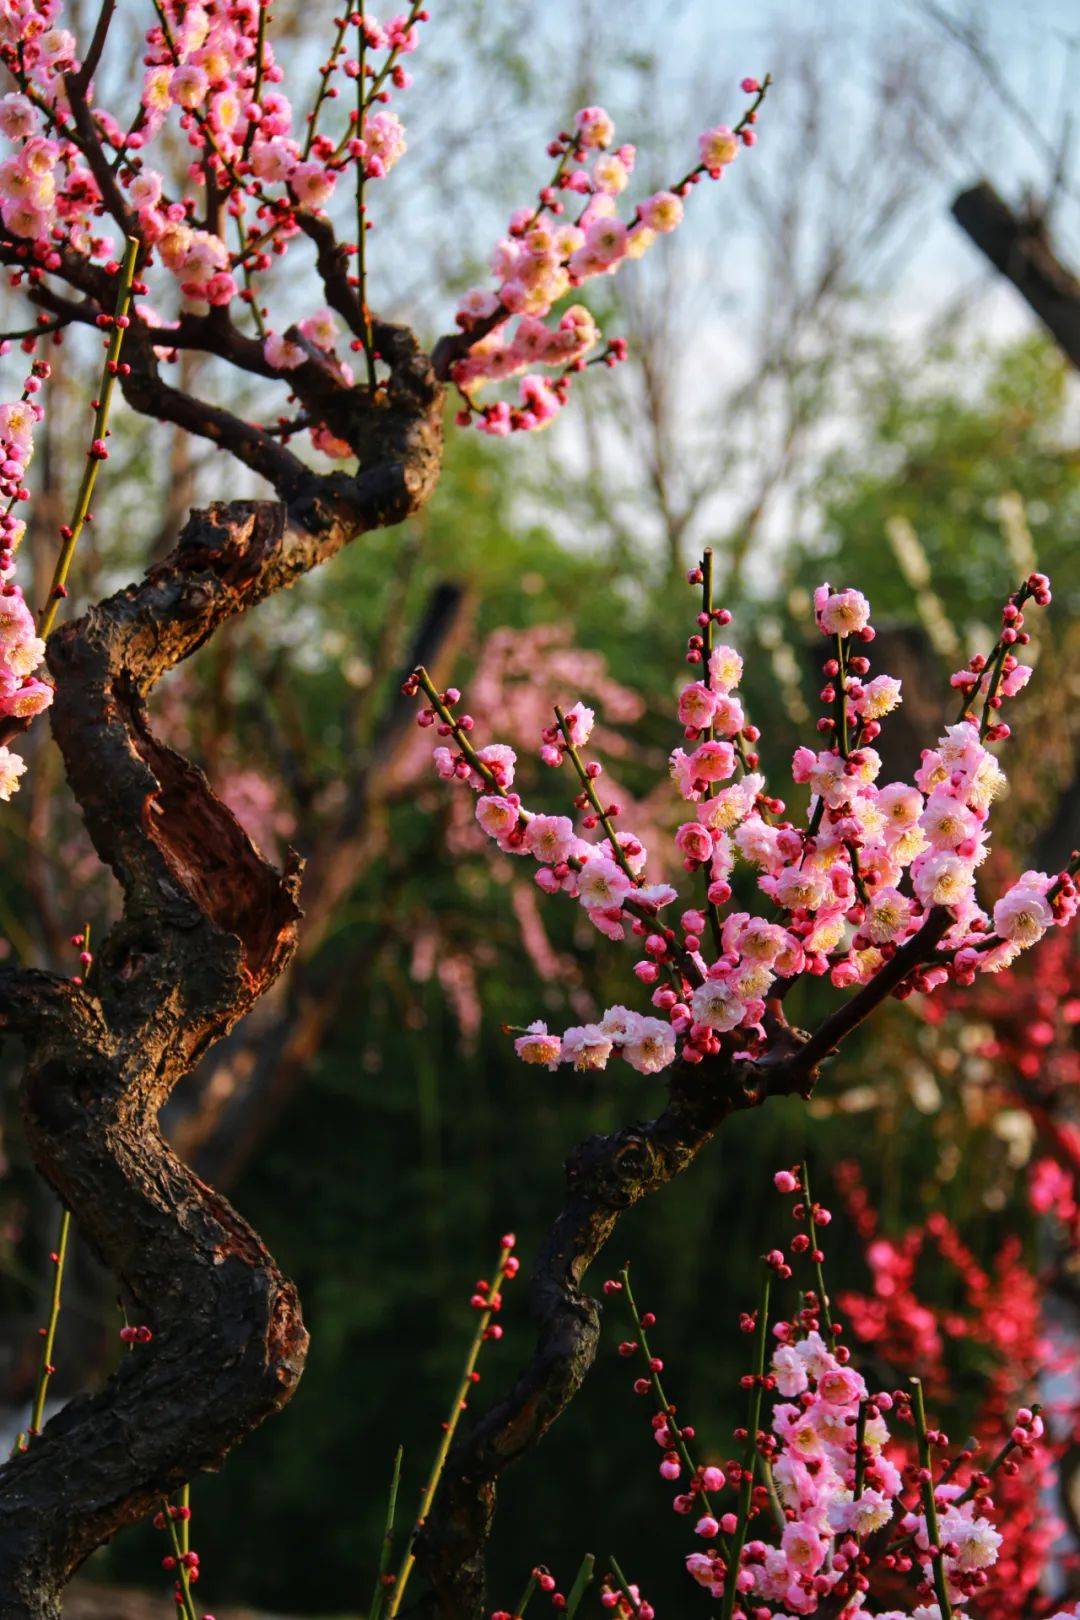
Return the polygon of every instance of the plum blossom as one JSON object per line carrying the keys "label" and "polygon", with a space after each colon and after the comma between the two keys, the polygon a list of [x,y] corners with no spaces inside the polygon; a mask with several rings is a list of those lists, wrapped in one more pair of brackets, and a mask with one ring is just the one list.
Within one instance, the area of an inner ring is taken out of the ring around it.
{"label": "plum blossom", "polygon": [[661,1019],[649,1017],[638,1017],[629,1028],[630,1039],[623,1044],[621,1052],[623,1059],[639,1072],[645,1074],[653,1074],[669,1066],[674,1060],[676,1053],[676,1040],[670,1025]]}
{"label": "plum blossom", "polygon": [[26,770],[26,762],[21,756],[5,746],[0,745],[0,801],[9,801],[19,785],[19,780]]}
{"label": "plum blossom", "polygon": [[483,830],[492,838],[500,842],[508,838],[516,830],[519,816],[519,806],[515,801],[496,795],[483,795],[477,800],[476,817]]}
{"label": "plum blossom", "polygon": [[525,847],[539,861],[550,867],[568,860],[578,842],[570,818],[563,816],[536,815],[530,820],[524,834]]}
{"label": "plum blossom", "polygon": [[601,856],[592,856],[584,866],[578,880],[579,895],[582,902],[588,909],[618,908],[631,892],[631,882],[622,869],[614,860]]}
{"label": "plum blossom", "polygon": [[[641,258],[661,236],[679,228],[692,184],[703,176],[718,178],[742,144],[754,144],[750,110],[733,130],[720,125],[700,138],[700,162],[679,185],[645,196],[624,217],[618,202],[628,192],[637,154],[631,145],[614,146],[615,126],[606,109],[592,104],[577,111],[571,131],[562,133],[548,149],[559,161],[553,181],[539,192],[538,206],[516,210],[490,259],[496,289],[470,288],[459,302],[455,318],[464,332],[476,337],[450,372],[464,404],[457,420],[495,437],[546,427],[566,401],[572,378],[599,337],[593,318],[555,321],[552,309],[568,291],[594,278],[614,274],[623,263]],[[544,389],[533,373],[516,406],[504,398],[481,404],[481,391],[539,363],[560,368]],[[612,366],[625,357],[625,342],[615,337],[597,358]],[[567,199],[586,198],[573,219],[567,218]]]}
{"label": "plum blossom", "polygon": [[546,1067],[553,1071],[559,1064],[561,1053],[561,1041],[559,1036],[548,1033],[546,1023],[538,1020],[531,1024],[525,1034],[518,1037],[514,1043],[516,1054],[527,1064]]}
{"label": "plum blossom", "polygon": [[613,1040],[598,1023],[569,1028],[563,1033],[561,1045],[562,1062],[571,1063],[577,1071],[597,1070],[605,1067],[613,1049]]}
{"label": "plum blossom", "polygon": [[1032,946],[1055,921],[1053,909],[1046,897],[1052,881],[1043,873],[1026,872],[996,903],[993,910],[994,929],[1001,938],[1024,948]]}
{"label": "plum blossom", "polygon": [[847,636],[860,634],[869,625],[870,605],[866,597],[858,590],[848,589],[838,592],[831,592],[827,586],[820,586],[814,595],[815,616],[822,631],[828,634]]}

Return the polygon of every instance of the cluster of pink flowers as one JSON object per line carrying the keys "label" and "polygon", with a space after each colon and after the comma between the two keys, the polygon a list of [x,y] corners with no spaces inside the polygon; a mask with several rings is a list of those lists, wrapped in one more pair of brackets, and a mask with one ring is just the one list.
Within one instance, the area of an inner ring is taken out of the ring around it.
{"label": "cluster of pink flowers", "polygon": [[57,24],[61,0],[9,0],[0,19],[0,51],[6,63],[18,61],[21,91],[0,98],[0,133],[16,144],[16,152],[0,165],[0,218],[12,234],[45,242],[51,226],[60,219],[67,224],[80,214],[85,222],[86,209],[72,205],[75,188],[86,185],[96,197],[96,188],[86,169],[76,163],[66,185],[57,186],[57,170],[63,155],[62,143],[45,133],[68,108],[63,76],[77,66],[74,34]]}
{"label": "cluster of pink flowers", "polygon": [[[403,125],[387,104],[392,92],[412,83],[402,60],[415,50],[426,11],[418,4],[384,24],[359,12],[345,12],[320,75],[315,105],[298,131],[259,0],[162,0],[147,38],[139,102],[128,124],[91,100],[94,137],[112,162],[126,227],[150,250],[141,269],[151,275],[156,264],[167,272],[158,291],[196,311],[240,301],[250,307],[269,365],[285,373],[305,359],[304,348],[267,328],[256,281],[301,233],[301,217],[324,211],[343,176],[352,171],[363,181],[385,177],[407,148]],[[75,36],[57,24],[61,0],[9,0],[0,23],[0,58],[17,86],[0,99],[0,131],[13,149],[0,166],[0,216],[7,231],[25,244],[29,279],[61,269],[65,252],[105,263],[116,255],[119,243],[102,220],[117,210],[102,189],[72,109],[66,77],[80,71]],[[155,167],[153,143],[174,116],[191,149],[190,190],[172,196],[164,164]],[[329,312],[321,312],[300,324],[300,337],[331,354],[338,334]],[[340,78],[357,86],[353,106],[333,134],[318,128],[322,112],[338,99]],[[173,319],[144,304],[139,315],[161,335],[160,355],[173,357],[167,341]],[[334,456],[351,453],[316,424],[311,430],[317,448]],[[197,186],[224,205],[200,214]],[[336,372],[348,386],[352,373],[334,356]],[[226,240],[226,224],[237,233],[235,247]]]}
{"label": "cluster of pink flowers", "polygon": [[[5,503],[0,513],[0,717],[32,718],[51,704],[53,687],[35,675],[44,657],[44,643],[37,634],[35,619],[14,576],[16,552],[25,531],[25,521],[16,515],[17,504],[30,496],[24,480],[33,452],[33,430],[42,415],[35,398],[49,369],[44,362],[36,362],[24,381],[21,399],[0,407],[0,499]],[[9,800],[26,766],[22,757],[0,744],[0,800]]]}
{"label": "cluster of pink flowers", "polygon": [[[802,1290],[799,1311],[769,1324],[767,1287],[757,1312],[742,1314],[739,1327],[757,1344],[756,1368],[741,1379],[750,1399],[749,1422],[735,1434],[744,1449],[741,1459],[697,1465],[688,1450],[697,1438],[693,1427],[681,1423],[659,1380],[665,1365],[646,1338],[657,1320],[651,1312],[638,1313],[626,1274],[603,1285],[610,1296],[626,1292],[637,1336],[618,1345],[620,1356],[642,1359],[646,1372],[633,1382],[636,1395],[654,1398],[653,1436],[663,1454],[658,1473],[676,1488],[672,1508],[690,1519],[704,1547],[687,1555],[686,1568],[693,1580],[735,1616],[803,1616],[826,1610],[847,1615],[875,1613],[882,1620],[941,1620],[941,1591],[955,1610],[986,1593],[1002,1542],[992,1491],[1000,1474],[1013,1475],[1035,1453],[1044,1428],[1037,1410],[1022,1407],[1007,1425],[1007,1438],[987,1472],[975,1470],[973,1452],[965,1449],[936,1474],[926,1459],[949,1448],[948,1436],[927,1427],[911,1388],[870,1392],[829,1313],[821,1276],[820,1230],[830,1223],[830,1212],[810,1200],[805,1173],[784,1169],[773,1178],[781,1195],[798,1194],[792,1212],[798,1229],[789,1244],[790,1260],[779,1248],[763,1257],[769,1274],[786,1281],[800,1260],[815,1265],[817,1288]],[[879,1589],[895,1602],[898,1581],[910,1576],[915,1602],[910,1610],[880,1606]],[[901,1442],[886,1416],[915,1426],[919,1447]],[[773,1403],[766,1422],[764,1401]],[[735,1490],[729,1507],[721,1499]]]}
{"label": "cluster of pink flowers", "polygon": [[[260,279],[340,198],[345,177],[355,179],[355,240],[341,244],[356,266],[346,279],[357,293],[362,323],[348,339],[351,352],[365,351],[368,386],[378,382],[365,287],[364,239],[371,227],[363,186],[388,175],[407,149],[405,130],[389,99],[412,82],[404,65],[429,14],[417,0],[385,24],[358,10],[341,14],[308,112],[294,110],[259,0],[155,0],[156,22],[146,31],[139,99],[129,120],[95,103],[94,76],[82,68],[72,31],[59,25],[62,0],[8,0],[0,26],[0,58],[15,85],[0,101],[0,130],[12,147],[0,167],[0,219],[21,248],[29,285],[55,271],[70,280],[71,257],[104,263],[120,253],[114,227],[141,240],[140,274],[148,276],[163,312],[144,301],[138,316],[154,330],[159,357],[175,359],[176,308],[196,313],[245,305],[261,342],[264,365],[283,379],[307,359],[327,369],[344,388],[354,386],[354,372],[336,350],[340,333],[326,310],[281,332],[274,329]],[[720,178],[742,147],[754,144],[757,110],[769,83],[746,78],[741,87],[754,100],[733,129],[720,124],[699,136],[697,161],[673,187],[642,198],[624,220],[617,203],[636,166],[633,146],[615,146],[612,120],[600,106],[585,107],[548,148],[557,168],[533,207],[516,211],[493,256],[494,289],[473,289],[458,309],[461,352],[453,372],[465,403],[458,419],[496,435],[545,427],[565,404],[572,376],[589,364],[616,365],[627,350],[619,337],[602,344],[595,319],[582,304],[562,305],[570,291],[640,255],[681,222],[685,197],[703,178]],[[188,142],[187,183],[176,186],[164,155],[170,125]],[[302,421],[316,449],[336,459],[353,453],[324,423]],[[473,398],[482,385],[521,374],[517,399],[478,406]],[[325,125],[344,91],[347,115]]]}
{"label": "cluster of pink flowers", "polygon": [[[178,277],[185,296],[211,304],[227,304],[239,291],[234,272],[242,262],[254,272],[270,268],[269,245],[279,252],[296,232],[295,210],[323,211],[345,170],[359,164],[366,178],[385,177],[407,147],[398,116],[377,104],[389,99],[384,80],[404,89],[411,80],[397,59],[417,48],[417,24],[426,15],[418,8],[384,26],[359,13],[346,16],[324,69],[318,106],[339,94],[331,79],[342,69],[348,79],[379,79],[362,114],[354,114],[338,138],[317,131],[314,113],[302,143],[293,132],[293,109],[280,87],[284,77],[269,41],[259,35],[260,7],[252,0],[234,0],[230,6],[179,5],[170,0],[160,10],[160,24],[149,31],[140,131],[126,139],[126,153],[157,132],[174,108],[196,154],[193,179],[212,171],[223,189],[233,189],[232,211],[240,224],[241,248],[232,254],[219,236],[191,227],[189,204],[167,200],[164,177],[133,156],[126,173],[129,198],[137,210],[143,239],[157,246],[162,262]],[[388,52],[386,72],[360,62],[361,40],[363,52]],[[252,204],[260,236],[253,242],[242,224],[244,206]],[[345,52],[347,30],[356,27],[358,55]]]}
{"label": "cluster of pink flowers", "polygon": [[[764,1602],[795,1615],[810,1614],[860,1566],[860,1547],[871,1534],[892,1525],[899,1539],[911,1538],[911,1555],[890,1554],[901,1574],[918,1567],[929,1601],[913,1609],[914,1620],[930,1620],[932,1572],[925,1513],[903,1505],[904,1473],[885,1453],[892,1436],[883,1413],[899,1405],[896,1394],[880,1390],[871,1399],[862,1377],[831,1352],[817,1330],[801,1334],[798,1321],[777,1323],[780,1339],[766,1383],[783,1398],[774,1405],[767,1447],[771,1476],[785,1517],[774,1541],[755,1534],[743,1547],[736,1586],[744,1601]],[[961,1501],[966,1488],[952,1481],[936,1486],[939,1529],[951,1604],[958,1606],[979,1592],[996,1560],[1001,1536],[986,1512],[994,1505],[986,1495]],[[685,1564],[693,1579],[717,1598],[723,1597],[728,1567],[721,1551],[689,1553]],[[698,1534],[709,1539],[736,1532],[737,1515],[732,1512],[698,1521]],[[864,1408],[865,1482],[855,1489],[854,1437],[860,1405]],[[1017,1432],[1025,1445],[1041,1434],[1041,1420],[1025,1408],[1017,1414]],[[899,1620],[906,1611],[888,1610],[880,1620]]]}
{"label": "cluster of pink flowers", "polygon": [[[628,188],[637,158],[633,145],[614,146],[614,124],[604,108],[589,105],[576,114],[572,130],[561,133],[547,148],[558,166],[532,208],[517,209],[490,259],[495,288],[472,288],[458,304],[457,325],[476,338],[467,354],[451,372],[465,402],[457,420],[497,436],[547,427],[567,399],[571,377],[590,363],[614,364],[625,357],[625,343],[613,339],[593,361],[585,360],[601,339],[596,323],[587,308],[576,303],[552,320],[552,309],[564,296],[595,277],[614,274],[623,262],[640,259],[660,236],[675,230],[683,220],[683,199],[702,178],[720,179],[743,145],[754,145],[756,112],[765,91],[756,79],[746,78],[741,88],[756,99],[734,130],[720,125],[699,136],[699,161],[681,181],[638,202],[628,220],[620,218],[617,198]],[[516,407],[505,399],[480,407],[474,398],[480,388],[523,373]],[[559,369],[551,381],[529,369],[538,365]]]}
{"label": "cluster of pink flowers", "polygon": [[[567,1594],[560,1591],[555,1577],[546,1565],[538,1565],[533,1568],[526,1602],[531,1601],[532,1591],[537,1590],[547,1599],[556,1613],[572,1617],[591,1578],[593,1560],[589,1557],[581,1568],[573,1590],[576,1594],[571,1608]],[[604,1607],[627,1617],[635,1613],[643,1620],[653,1620],[654,1611],[642,1598],[637,1586],[627,1587],[632,1599],[632,1605],[612,1586],[610,1577],[601,1588],[600,1599]],[[526,1604],[520,1602],[517,1613],[507,1610],[493,1610],[489,1620],[520,1620]]]}
{"label": "cluster of pink flowers", "polygon": [[[976,873],[988,850],[988,813],[1006,778],[989,745],[1009,735],[998,715],[1007,688],[1018,692],[1016,651],[1027,642],[1022,607],[1051,599],[1045,576],[1034,575],[1009,598],[998,643],[965,694],[961,715],[923,755],[912,782],[878,783],[882,760],[872,745],[886,716],[901,700],[900,683],[885,674],[869,677],[870,605],[859,591],[821,586],[814,599],[818,627],[835,644],[825,666],[819,748],[796,749],[792,777],[810,790],[805,826],[784,818],[785,803],[767,794],[756,748],[759,737],[738,695],[744,665],[737,649],[714,638],[732,616],[706,602],[686,656],[699,675],[683,687],[677,704],[686,742],[671,753],[670,776],[687,815],[673,836],[683,867],[701,879],[703,895],[670,926],[659,915],[679,897],[671,883],[649,883],[642,839],[615,826],[622,807],[599,798],[601,765],[583,758],[596,716],[579,702],[542,733],[540,755],[552,767],[570,759],[578,778],[580,819],[528,811],[513,788],[516,753],[505,745],[472,746],[472,717],[454,715],[460,692],[437,693],[428,682],[419,721],[442,737],[433,757],[439,775],[476,791],[476,821],[503,852],[536,860],[539,888],[577,900],[596,927],[613,940],[634,937],[643,952],[633,971],[650,990],[655,1016],[612,1006],[599,1021],[554,1034],[538,1021],[518,1036],[517,1052],[528,1063],[596,1070],[617,1054],[643,1073],[725,1052],[758,1055],[764,1048],[766,1003],[802,974],[828,975],[838,988],[868,983],[936,912],[945,924],[939,946],[896,985],[901,996],[1003,969],[1052,925],[1070,921],[1079,903],[1071,869],[1056,875],[1028,871],[986,912],[976,896]],[[727,907],[739,862],[756,875],[757,888],[778,910],[771,919]],[[420,671],[405,686],[420,691]]]}
{"label": "cluster of pink flowers", "polygon": [[[429,14],[417,0],[385,24],[357,9],[339,16],[310,110],[299,116],[291,103],[261,0],[155,0],[155,21],[146,33],[138,101],[129,120],[96,103],[93,69],[103,34],[83,66],[74,33],[61,25],[61,0],[9,0],[0,19],[0,58],[15,86],[0,99],[0,131],[12,148],[0,165],[0,220],[20,251],[13,282],[33,288],[54,272],[79,287],[78,260],[107,264],[120,253],[118,231],[141,242],[140,268],[162,300],[162,313],[144,301],[137,316],[153,329],[158,357],[175,360],[181,339],[176,314],[246,306],[261,344],[263,366],[283,381],[307,360],[324,369],[345,389],[355,385],[353,370],[337,352],[340,333],[328,309],[278,331],[262,301],[261,277],[331,207],[346,175],[354,176],[356,241],[341,244],[356,270],[345,275],[359,306],[348,348],[365,354],[368,387],[377,387],[375,350],[365,291],[364,242],[370,224],[363,186],[388,174],[407,149],[404,128],[389,99],[412,82],[404,65]],[[461,353],[454,373],[466,403],[460,418],[494,434],[544,427],[564,404],[572,375],[590,363],[616,364],[626,353],[621,339],[601,344],[595,320],[581,304],[557,308],[571,289],[640,255],[681,221],[685,196],[703,177],[719,178],[742,146],[754,144],[757,109],[768,85],[746,78],[742,88],[755,99],[733,130],[721,125],[700,136],[698,162],[671,189],[643,198],[625,221],[616,202],[632,176],[636,154],[629,144],[615,148],[612,122],[601,107],[585,107],[549,148],[558,166],[533,208],[517,212],[493,259],[496,289],[468,294],[459,311]],[[336,459],[352,455],[350,445],[306,413],[292,431],[307,431],[316,450]],[[522,373],[517,401],[474,407],[473,394],[483,383]],[[190,155],[185,184],[176,186],[164,157],[170,125],[186,139]],[[329,112],[348,88],[347,115],[326,128]]]}
{"label": "cluster of pink flowers", "polygon": [[[361,78],[361,61],[345,49],[348,30],[354,28],[365,52],[387,53],[378,70],[366,61],[363,74],[373,85],[370,110],[351,115],[344,133],[335,138],[317,131],[313,116],[303,143],[293,133],[293,107],[279,87],[285,77],[265,31],[260,31],[261,8],[256,0],[206,0],[205,5],[162,0],[156,24],[147,31],[140,108],[127,131],[106,110],[95,108],[95,120],[120,161],[117,176],[143,236],[192,296],[213,304],[226,304],[238,291],[232,271],[250,249],[232,253],[218,234],[191,228],[194,200],[170,200],[164,175],[145,160],[146,148],[174,111],[194,153],[190,177],[200,184],[213,172],[238,222],[249,202],[276,240],[294,235],[296,208],[320,210],[330,198],[343,171],[359,163],[369,179],[385,176],[406,148],[398,116],[384,108],[390,85],[405,89],[411,81],[398,59],[416,49],[418,25],[427,15],[418,7],[384,25],[359,13],[347,13],[322,76],[321,102],[339,96],[331,80],[340,70],[352,81]],[[64,76],[79,67],[72,33],[50,25],[59,10],[59,0],[36,0],[6,6],[5,59],[21,88],[0,100],[0,131],[20,147],[0,169],[4,222],[15,234],[44,243],[58,224],[77,249],[95,255],[107,250],[90,227],[101,193],[66,134],[69,109]]]}
{"label": "cluster of pink flowers", "polygon": [[644,1597],[637,1583],[628,1582],[624,1590],[609,1579],[600,1589],[600,1601],[603,1607],[617,1616],[619,1620],[655,1620],[655,1609]]}

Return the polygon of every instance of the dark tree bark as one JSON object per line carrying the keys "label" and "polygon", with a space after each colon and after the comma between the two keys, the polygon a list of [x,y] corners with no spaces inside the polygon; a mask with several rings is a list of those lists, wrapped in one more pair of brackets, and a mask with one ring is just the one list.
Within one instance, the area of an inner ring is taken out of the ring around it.
{"label": "dark tree bark", "polygon": [[251,1228],[167,1148],[156,1122],[169,1093],[274,983],[294,952],[299,916],[299,862],[291,857],[282,873],[265,861],[199,771],[152,734],[145,705],[161,675],[202,646],[221,624],[295,581],[367,530],[403,521],[430,497],[440,467],[442,391],[429,361],[401,329],[379,328],[379,341],[392,375],[377,397],[339,387],[319,403],[359,456],[357,473],[317,476],[260,431],[160,383],[151,351],[135,343],[126,391],[137,407],[213,436],[274,481],[281,500],[222,504],[192,515],[173,554],[133,585],[54,633],[47,657],[56,686],[51,724],[96,850],[124,889],[123,915],[98,952],[86,986],[30,970],[0,970],[0,1029],[22,1036],[27,1058],[21,1092],[27,1137],[37,1167],[74,1215],[83,1236],[118,1279],[153,1340],[127,1356],[100,1394],[75,1399],[0,1474],[0,1618],[57,1620],[62,1586],[91,1551],[200,1469],[216,1467],[232,1445],[290,1398],[302,1371],[307,1341],[295,1292]]}
{"label": "dark tree bark", "polygon": [[[154,684],[230,619],[298,579],[369,529],[401,522],[430,498],[441,466],[441,379],[485,329],[444,339],[427,358],[404,330],[376,323],[373,336],[390,378],[375,390],[351,386],[317,349],[287,379],[306,421],[323,423],[356,453],[357,472],[316,476],[277,436],[163,380],[150,330],[136,320],[125,337],[123,392],[134,409],[214,442],[271,483],[277,500],[229,502],[192,515],[174,552],[133,585],[51,636],[47,660],[56,684],[51,726],[94,845],[124,891],[123,916],[102,944],[85,987],[38,971],[0,968],[0,1032],[20,1035],[27,1051],[21,1098],[32,1157],[154,1336],[128,1356],[100,1393],[75,1399],[0,1474],[0,1620],[58,1620],[62,1587],[90,1552],[198,1470],[216,1467],[236,1442],[289,1399],[302,1372],[307,1340],[296,1295],[255,1232],[164,1143],[157,1117],[173,1090],[276,982],[297,948],[300,861],[279,872],[261,856],[198,769],[154,736],[146,709]],[[417,1541],[439,1613],[474,1620],[484,1612],[483,1560],[500,1472],[539,1441],[576,1393],[596,1356],[600,1310],[581,1285],[623,1211],[688,1168],[733,1109],[757,1106],[776,1093],[808,1094],[829,1051],[936,949],[949,916],[932,911],[918,935],[810,1037],[786,1024],[781,993],[769,1003],[765,1056],[674,1072],[669,1105],[656,1120],[583,1143],[569,1160],[566,1201],[539,1256],[531,1297],[540,1332],[534,1356],[509,1393],[455,1447],[435,1510]],[[1034,227],[1021,226],[986,186],[958,201],[956,215],[1078,362],[1077,287]],[[61,324],[96,324],[115,299],[115,276],[61,243],[51,281],[34,278],[28,296]],[[168,342],[281,382],[258,341],[243,335],[222,311],[182,315]],[[298,212],[327,300],[359,337],[368,333],[343,249],[326,220]],[[69,79],[74,132],[109,213],[125,232],[133,226],[85,101],[85,82]],[[0,229],[0,261],[19,269],[26,248]],[[0,742],[26,726],[20,720],[0,726]],[[329,890],[341,880],[340,859],[328,867]]]}
{"label": "dark tree bark", "polygon": [[1022,217],[1013,212],[988,182],[983,181],[955,197],[951,212],[959,225],[1001,274],[1011,281],[1074,366],[1080,367],[1080,279],[1055,255],[1043,221],[1035,217]]}

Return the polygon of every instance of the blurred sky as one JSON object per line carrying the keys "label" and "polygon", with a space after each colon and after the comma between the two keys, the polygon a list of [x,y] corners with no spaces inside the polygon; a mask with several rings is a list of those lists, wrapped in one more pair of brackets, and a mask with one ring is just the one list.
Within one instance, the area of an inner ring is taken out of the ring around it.
{"label": "blurred sky", "polygon": [[[872,143],[882,120],[882,93],[913,75],[926,101],[918,153],[885,147],[878,172],[907,165],[916,171],[887,269],[876,284],[882,320],[899,331],[917,327],[970,290],[986,329],[1005,336],[1031,326],[1030,312],[977,253],[948,216],[956,192],[984,175],[1016,206],[1027,192],[1049,202],[1054,241],[1067,259],[1080,265],[1080,10],[1073,0],[756,0],[740,7],[709,0],[621,0],[557,0],[484,6],[480,0],[434,0],[422,47],[412,60],[417,84],[398,104],[410,133],[410,153],[372,201],[377,227],[370,252],[374,291],[405,315],[418,306],[442,326],[453,307],[445,282],[479,272],[511,205],[527,200],[546,171],[543,140],[583,100],[600,100],[616,117],[619,138],[636,141],[645,184],[662,184],[693,149],[697,131],[741,111],[740,77],[773,70],[776,85],[760,118],[760,144],[733,172],[719,195],[694,195],[684,234],[702,253],[693,275],[715,277],[717,292],[708,321],[737,341],[744,312],[735,306],[762,280],[761,241],[750,242],[746,186],[775,189],[804,160],[807,198],[821,188],[829,154],[814,145],[800,158],[800,130],[809,117],[826,121],[838,169]],[[810,61],[820,73],[826,104],[812,108],[791,81]],[[534,77],[520,93],[508,64]],[[309,26],[324,0],[305,10]],[[423,284],[432,261],[440,273]]]}
{"label": "blurred sky", "polygon": [[[886,40],[908,33],[923,40],[928,70],[942,66],[967,80],[977,60],[940,19],[949,19],[960,33],[967,31],[983,48],[983,68],[972,87],[986,102],[972,101],[972,138],[942,143],[940,183],[946,203],[954,180],[963,184],[983,173],[1011,199],[1028,186],[1044,196],[1057,152],[1063,149],[1065,172],[1054,210],[1056,228],[1072,248],[1080,245],[1080,11],[1074,0],[987,0],[982,4],[924,4],[917,0],[837,0],[818,8],[790,0],[758,0],[751,5],[752,21],[724,26],[725,40],[734,47],[742,42],[753,59],[767,61],[773,42],[791,28],[818,42],[825,61],[835,54],[841,65],[859,45],[871,56]],[[846,113],[859,109],[850,131],[859,139],[859,117],[873,118],[873,107],[862,106],[838,85]],[[696,0],[690,9],[706,18],[717,13],[711,0]],[[939,251],[955,251],[961,243],[952,230],[945,230]],[[783,118],[783,97],[778,93],[774,114]],[[932,239],[925,248],[936,253],[940,244]]]}

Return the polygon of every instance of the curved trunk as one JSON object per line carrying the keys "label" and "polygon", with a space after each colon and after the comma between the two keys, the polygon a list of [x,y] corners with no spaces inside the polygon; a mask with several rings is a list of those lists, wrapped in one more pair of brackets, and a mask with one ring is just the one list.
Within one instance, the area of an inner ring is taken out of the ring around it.
{"label": "curved trunk", "polygon": [[305,474],[292,457],[282,466],[281,501],[228,503],[192,515],[173,554],[133,585],[53,634],[47,651],[56,686],[52,727],[94,845],[124,890],[123,916],[101,946],[85,987],[30,969],[0,969],[0,1030],[21,1034],[28,1054],[21,1095],[28,1139],[37,1167],[71,1211],[84,1238],[118,1279],[150,1341],[135,1347],[99,1393],[74,1400],[0,1470],[0,1620],[55,1620],[64,1583],[90,1552],[199,1470],[217,1467],[232,1446],[291,1397],[302,1371],[307,1342],[296,1293],[243,1218],[178,1159],[159,1133],[158,1115],[173,1088],[278,978],[296,946],[300,863],[292,856],[282,873],[263,859],[198,769],[153,736],[145,706],[156,680],[203,644],[221,623],[295,581],[368,529],[402,521],[428,499],[437,482],[441,452],[441,387],[406,332],[384,327],[379,336],[393,375],[375,401],[358,389],[338,406],[361,463],[355,476]]}

